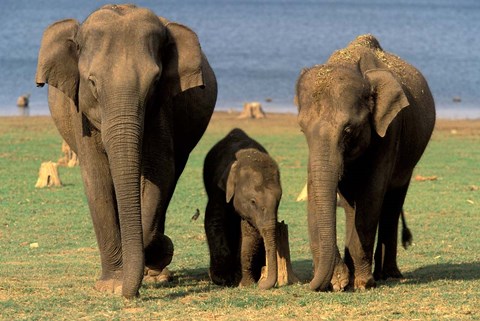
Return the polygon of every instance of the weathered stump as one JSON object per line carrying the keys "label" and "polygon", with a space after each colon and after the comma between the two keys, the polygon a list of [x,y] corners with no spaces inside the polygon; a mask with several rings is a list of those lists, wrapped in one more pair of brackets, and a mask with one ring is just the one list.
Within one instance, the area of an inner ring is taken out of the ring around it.
{"label": "weathered stump", "polygon": [[56,186],[62,186],[61,180],[60,180],[57,167],[57,164],[50,161],[48,162],[43,162],[41,165],[39,172],[39,177],[35,186],[37,188],[49,187]]}
{"label": "weathered stump", "polygon": [[266,117],[266,115],[262,108],[261,104],[258,102],[248,102],[244,104],[244,107],[242,113],[237,117],[240,119],[248,118],[252,118],[257,119]]}
{"label": "weathered stump", "polygon": [[58,160],[58,165],[61,166],[74,167],[79,165],[79,161],[77,156],[75,152],[71,150],[70,146],[65,141],[62,142],[62,146],[61,151],[65,155]]}
{"label": "weathered stump", "polygon": [[25,94],[20,96],[19,96],[17,100],[17,106],[20,107],[28,107],[29,103],[29,100],[30,94]]}
{"label": "weathered stump", "polygon": [[[283,222],[277,222],[276,236],[277,244],[277,286],[282,286],[286,285],[301,282],[298,278],[294,273],[291,264],[288,233],[288,225]],[[260,279],[266,279],[267,275],[268,267],[269,263],[267,258],[266,267],[262,267],[262,271]]]}

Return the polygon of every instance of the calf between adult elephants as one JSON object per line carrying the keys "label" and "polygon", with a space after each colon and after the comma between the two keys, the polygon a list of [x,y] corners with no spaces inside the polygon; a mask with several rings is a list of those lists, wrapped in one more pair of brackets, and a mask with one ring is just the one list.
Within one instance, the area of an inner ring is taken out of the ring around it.
{"label": "calf between adult elephants", "polygon": [[[308,221],[311,249],[314,261],[314,276],[310,284],[312,290],[325,290],[332,284],[334,290],[341,290],[350,282],[357,290],[374,286],[375,282],[372,273],[373,250],[377,225],[379,230],[376,257],[375,275],[399,275],[396,258],[398,221],[414,167],[420,158],[430,138],[435,122],[434,102],[426,81],[419,71],[398,57],[383,50],[376,38],[371,35],[364,35],[358,37],[344,49],[334,52],[325,64],[315,66],[302,72],[297,83],[298,121],[305,135],[309,149],[308,176]],[[336,241],[336,196],[337,188],[345,200],[345,209],[347,220],[345,258],[346,268],[340,256]]]}
{"label": "calf between adult elephants", "polygon": [[[282,191],[278,166],[263,147],[240,129],[234,129],[208,152],[204,164],[204,183],[208,198],[205,216],[205,228],[210,254],[210,276],[213,282],[220,285],[233,286],[239,285],[246,286],[258,281],[260,289],[268,289],[274,286],[277,280],[277,253],[276,236],[277,214]],[[259,281],[261,273],[261,269],[268,260],[267,278]]]}
{"label": "calf between adult elephants", "polygon": [[173,245],[168,237],[164,235],[166,210],[175,188],[176,183],[186,164],[189,154],[204,133],[214,109],[217,93],[216,79],[194,32],[185,26],[157,16],[149,10],[131,5],[107,5],[92,13],[82,24],[72,19],[58,21],[47,28],[44,33],[39,54],[36,81],[38,86],[49,84],[48,99],[51,113],[59,132],[79,157],[85,189],[100,252],[102,273],[95,285],[97,290],[118,293],[130,299],[137,295],[144,273],[144,266],[161,271],[172,259]]}

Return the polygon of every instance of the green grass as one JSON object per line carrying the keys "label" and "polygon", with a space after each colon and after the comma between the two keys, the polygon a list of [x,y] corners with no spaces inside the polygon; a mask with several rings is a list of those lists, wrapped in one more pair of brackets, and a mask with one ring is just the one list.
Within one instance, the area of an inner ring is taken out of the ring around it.
{"label": "green grass", "polygon": [[[408,222],[414,236],[414,245],[406,251],[399,248],[398,261],[406,279],[380,282],[376,289],[360,293],[316,293],[309,290],[306,283],[287,286],[263,292],[255,288],[223,288],[213,285],[208,278],[208,251],[203,226],[203,217],[206,200],[201,174],[204,157],[209,148],[234,126],[240,126],[266,147],[279,164],[284,192],[278,218],[288,223],[293,269],[300,278],[308,281],[311,276],[311,258],[308,242],[305,203],[296,203],[295,199],[305,183],[307,147],[293,116],[274,116],[264,120],[254,121],[238,121],[233,117],[214,118],[206,134],[192,154],[177,188],[167,215],[166,232],[175,243],[175,257],[169,268],[174,272],[174,280],[168,285],[143,284],[140,299],[131,301],[97,292],[92,287],[99,273],[99,255],[78,168],[60,168],[60,176],[64,186],[59,188],[35,189],[40,162],[51,160],[56,161],[61,155],[61,139],[49,117],[0,118],[0,279],[0,320],[252,320],[339,320],[360,319],[377,320],[392,319],[399,320],[480,319],[480,242],[478,236],[480,205],[480,191],[472,187],[480,185],[480,135],[451,135],[447,132],[436,132],[414,175],[439,176],[436,181],[412,182],[405,206]],[[339,244],[343,246],[343,214],[339,212]],[[202,214],[196,222],[190,220],[197,207]],[[39,243],[39,248],[31,248],[30,243]]]}

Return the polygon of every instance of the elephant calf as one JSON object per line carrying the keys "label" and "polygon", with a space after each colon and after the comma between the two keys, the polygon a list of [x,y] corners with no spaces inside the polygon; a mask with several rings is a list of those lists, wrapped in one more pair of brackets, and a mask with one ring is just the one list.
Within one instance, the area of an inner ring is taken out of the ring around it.
{"label": "elephant calf", "polygon": [[[277,281],[276,234],[277,212],[282,192],[278,166],[263,147],[240,129],[233,129],[226,137],[221,140],[210,150],[205,159],[203,176],[205,187],[208,197],[208,202],[205,215],[205,228],[210,254],[210,277],[215,284],[230,286],[246,286],[258,281],[260,288],[265,289],[273,287]],[[264,259],[268,260],[268,277],[259,281],[262,267],[266,264]]]}

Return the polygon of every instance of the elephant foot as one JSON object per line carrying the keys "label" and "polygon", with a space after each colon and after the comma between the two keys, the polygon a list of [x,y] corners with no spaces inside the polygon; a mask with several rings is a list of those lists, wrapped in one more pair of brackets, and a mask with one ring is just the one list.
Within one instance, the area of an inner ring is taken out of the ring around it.
{"label": "elephant foot", "polygon": [[[239,287],[247,287],[251,286],[256,283],[252,276],[250,275],[246,275],[244,274],[239,284]],[[261,280],[260,278],[259,282]]]}
{"label": "elephant foot", "polygon": [[[241,275],[236,275],[239,274],[235,272],[231,272],[227,270],[225,271],[219,271],[211,267],[209,270],[209,276],[213,283],[222,286],[226,286],[230,287],[239,285],[241,279]],[[245,286],[247,285],[243,285],[241,286]]]}
{"label": "elephant foot", "polygon": [[340,261],[335,267],[333,275],[331,280],[332,290],[335,292],[343,291],[347,286],[349,283],[349,271],[347,266],[342,262],[344,261]]}
{"label": "elephant foot", "polygon": [[256,283],[251,279],[242,279],[239,284],[238,286],[241,287],[249,287],[254,285]]}
{"label": "elephant foot", "polygon": [[161,284],[169,282],[173,279],[173,273],[166,268],[162,270],[156,270],[146,267],[144,273],[144,282]]}
{"label": "elephant foot", "polygon": [[169,237],[165,235],[160,235],[153,240],[145,249],[145,264],[149,269],[154,270],[160,271],[164,270],[166,266],[170,264],[172,260],[174,252],[174,247],[173,243]]}
{"label": "elephant foot", "polygon": [[401,272],[396,265],[392,267],[384,267],[382,271],[379,273],[376,271],[374,274],[375,280],[386,280],[390,278],[399,279],[400,279],[404,278]]}
{"label": "elephant foot", "polygon": [[105,280],[100,280],[96,281],[94,288],[98,291],[116,295],[122,295],[122,280],[116,279],[107,279]]}
{"label": "elephant foot", "polygon": [[373,277],[374,276],[370,274],[369,276],[365,277],[361,276],[359,277],[355,276],[354,281],[354,290],[357,291],[364,291],[368,289],[373,288],[376,286],[376,283]]}

